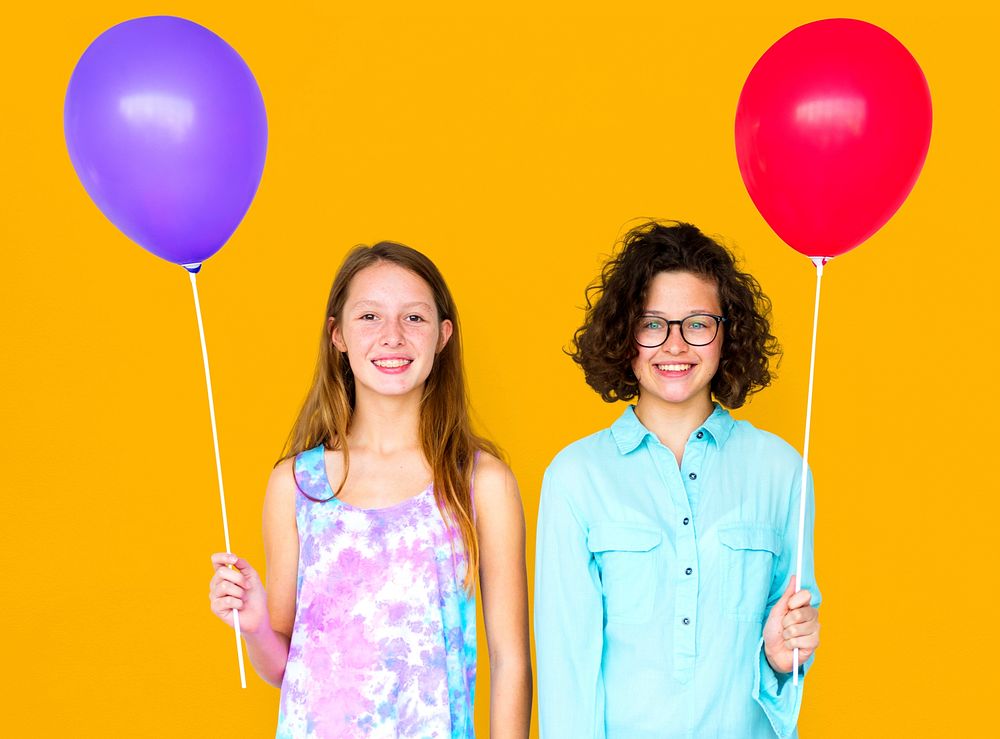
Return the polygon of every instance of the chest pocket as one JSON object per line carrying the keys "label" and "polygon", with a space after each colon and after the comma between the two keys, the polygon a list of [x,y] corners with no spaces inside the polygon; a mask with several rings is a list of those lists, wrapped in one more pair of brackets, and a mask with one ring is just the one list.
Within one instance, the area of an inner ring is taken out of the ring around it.
{"label": "chest pocket", "polygon": [[759,622],[763,621],[775,565],[781,549],[781,536],[777,530],[762,526],[739,524],[721,528],[718,532],[718,538],[724,548],[723,555],[725,574],[723,581],[723,602],[729,615],[739,620]]}
{"label": "chest pocket", "polygon": [[588,548],[594,555],[601,577],[606,621],[610,622],[641,623],[648,621],[652,616],[656,586],[656,570],[662,537],[661,531],[655,527],[638,524],[608,524],[592,525],[587,540]]}

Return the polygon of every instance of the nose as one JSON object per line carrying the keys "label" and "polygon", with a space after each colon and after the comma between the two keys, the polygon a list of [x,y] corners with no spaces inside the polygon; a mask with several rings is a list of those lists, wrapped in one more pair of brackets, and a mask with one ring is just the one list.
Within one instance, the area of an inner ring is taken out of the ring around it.
{"label": "nose", "polygon": [[386,321],[383,327],[380,337],[380,345],[390,347],[400,346],[404,342],[402,329],[393,321]]}
{"label": "nose", "polygon": [[667,338],[662,346],[663,350],[672,355],[677,355],[682,353],[687,350],[687,345],[682,336],[681,331],[681,327],[679,323],[669,323],[667,331]]}

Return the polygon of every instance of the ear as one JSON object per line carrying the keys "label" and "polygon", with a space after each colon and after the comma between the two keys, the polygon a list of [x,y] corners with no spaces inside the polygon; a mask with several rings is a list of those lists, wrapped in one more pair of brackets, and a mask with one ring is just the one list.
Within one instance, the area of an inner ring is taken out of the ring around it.
{"label": "ear", "polygon": [[343,339],[342,333],[334,317],[330,317],[327,324],[328,328],[327,332],[331,337],[332,342],[336,349],[342,352],[347,352],[347,346]]}
{"label": "ear", "polygon": [[437,349],[437,353],[441,352],[447,344],[451,337],[453,332],[453,325],[449,318],[441,321],[439,330],[440,332]]}

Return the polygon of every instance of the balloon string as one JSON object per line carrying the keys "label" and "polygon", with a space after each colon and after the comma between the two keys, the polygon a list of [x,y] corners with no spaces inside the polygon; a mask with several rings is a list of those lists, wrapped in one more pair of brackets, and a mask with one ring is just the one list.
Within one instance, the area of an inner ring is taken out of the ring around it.
{"label": "balloon string", "polygon": [[[802,568],[806,511],[806,492],[811,425],[811,419],[813,395],[818,324],[823,267],[829,258],[813,257],[812,260],[816,268],[816,284],[812,339],[810,358],[805,428],[799,496],[799,517],[797,539],[796,572],[795,593],[800,592],[802,585]],[[799,687],[799,648],[793,649],[793,686]]]}
{"label": "balloon string", "polygon": [[[216,464],[224,533],[226,552],[231,553],[226,504],[224,492],[222,471],[213,394],[205,335],[196,280],[196,272],[188,270],[193,292],[205,374]],[[246,680],[238,610],[234,608],[232,612],[240,677],[241,687],[246,689]]]}

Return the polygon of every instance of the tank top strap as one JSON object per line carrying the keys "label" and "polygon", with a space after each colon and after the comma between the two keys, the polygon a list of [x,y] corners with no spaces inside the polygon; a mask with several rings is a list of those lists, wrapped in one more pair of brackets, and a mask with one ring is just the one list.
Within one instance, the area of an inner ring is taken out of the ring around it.
{"label": "tank top strap", "polygon": [[328,483],[325,466],[324,446],[321,444],[311,449],[298,453],[294,459],[293,470],[295,482],[299,491],[308,497],[317,500],[322,500],[330,498],[333,492]]}

